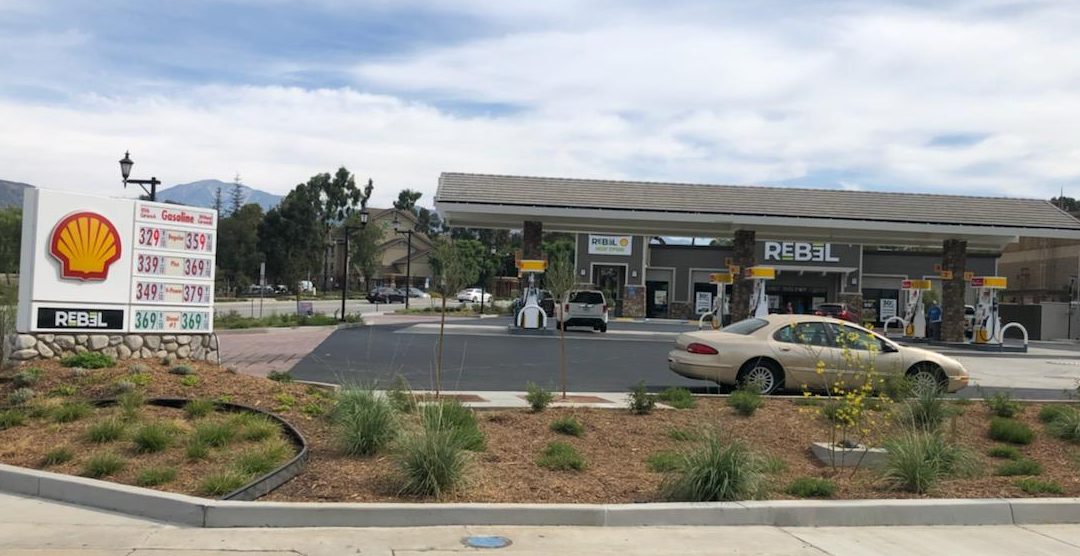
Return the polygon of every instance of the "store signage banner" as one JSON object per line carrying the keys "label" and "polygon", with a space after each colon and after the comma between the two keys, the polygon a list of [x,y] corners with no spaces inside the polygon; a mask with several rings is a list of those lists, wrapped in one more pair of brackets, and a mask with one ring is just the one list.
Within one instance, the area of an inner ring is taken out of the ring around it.
{"label": "store signage banner", "polygon": [[695,314],[702,314],[712,310],[713,294],[709,292],[702,292],[700,291],[695,293]]}
{"label": "store signage banner", "polygon": [[880,307],[878,319],[882,322],[892,317],[897,316],[898,300],[889,298],[880,298]]}
{"label": "store signage banner", "polygon": [[124,199],[113,199],[31,188],[25,193],[20,268],[19,310],[16,327],[19,332],[60,331],[175,332],[207,333],[212,331],[217,215],[215,210]]}
{"label": "store signage banner", "polygon": [[632,236],[594,235],[589,235],[588,253],[598,255],[607,255],[630,256],[632,252]]}

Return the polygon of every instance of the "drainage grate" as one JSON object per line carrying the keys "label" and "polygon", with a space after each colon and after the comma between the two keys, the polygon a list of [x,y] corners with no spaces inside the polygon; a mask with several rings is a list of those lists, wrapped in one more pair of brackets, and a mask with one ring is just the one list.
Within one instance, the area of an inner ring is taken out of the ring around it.
{"label": "drainage grate", "polygon": [[499,536],[470,536],[462,539],[463,544],[470,547],[477,548],[495,549],[507,547],[511,544],[511,540],[505,537]]}

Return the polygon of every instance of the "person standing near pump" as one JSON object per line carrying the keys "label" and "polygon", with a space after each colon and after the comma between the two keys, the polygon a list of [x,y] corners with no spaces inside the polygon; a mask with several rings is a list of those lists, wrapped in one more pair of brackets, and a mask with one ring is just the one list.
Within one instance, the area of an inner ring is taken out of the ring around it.
{"label": "person standing near pump", "polygon": [[942,310],[936,301],[933,301],[927,313],[928,321],[929,319],[930,338],[934,340],[941,340]]}

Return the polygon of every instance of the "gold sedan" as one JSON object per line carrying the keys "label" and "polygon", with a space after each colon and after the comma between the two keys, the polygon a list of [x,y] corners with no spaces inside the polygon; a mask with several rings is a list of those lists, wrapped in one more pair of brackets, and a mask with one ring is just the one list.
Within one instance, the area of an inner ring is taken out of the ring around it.
{"label": "gold sedan", "polygon": [[676,348],[668,353],[669,369],[688,378],[709,380],[726,385],[751,385],[765,395],[784,389],[824,389],[826,384],[841,380],[849,387],[864,383],[868,376],[896,375],[910,377],[916,392],[931,388],[954,393],[968,385],[968,373],[959,361],[932,351],[900,345],[871,331],[846,321],[820,316],[779,314],[744,320],[721,329],[683,333],[676,338]]}

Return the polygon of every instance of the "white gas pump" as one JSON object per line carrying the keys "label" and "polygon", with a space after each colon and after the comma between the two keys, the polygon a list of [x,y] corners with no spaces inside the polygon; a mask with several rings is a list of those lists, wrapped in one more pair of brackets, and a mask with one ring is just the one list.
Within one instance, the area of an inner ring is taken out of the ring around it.
{"label": "white gas pump", "polygon": [[750,299],[750,317],[763,317],[768,315],[768,299],[766,291],[766,281],[775,279],[776,271],[774,267],[768,267],[757,266],[747,268],[745,272],[745,278],[753,280],[753,292]]}
{"label": "white gas pump", "polygon": [[535,275],[546,271],[546,261],[540,260],[521,260],[518,265],[521,272],[528,272],[528,286],[523,290],[521,301],[521,307],[515,316],[515,325],[521,330],[546,330],[547,314],[539,304],[540,292],[535,283]]}
{"label": "white gas pump", "polygon": [[726,298],[726,286],[733,282],[731,272],[727,273],[711,273],[709,276],[710,282],[716,286],[716,294],[713,301],[713,306],[711,311],[703,315],[699,321],[699,329],[703,328],[703,324],[706,317],[709,317],[713,329],[718,329],[722,327],[724,316],[728,314],[729,310]]}
{"label": "white gas pump", "polygon": [[997,299],[997,290],[1007,288],[1007,278],[997,276],[973,277],[969,285],[976,291],[976,305],[971,342],[978,344],[991,344],[996,345],[1002,343],[1002,326]]}
{"label": "white gas pump", "polygon": [[933,284],[928,280],[902,280],[901,288],[905,295],[905,308],[903,320],[905,324],[904,337],[909,338],[922,339],[926,337],[926,322],[925,307],[922,299],[923,291],[931,289]]}

